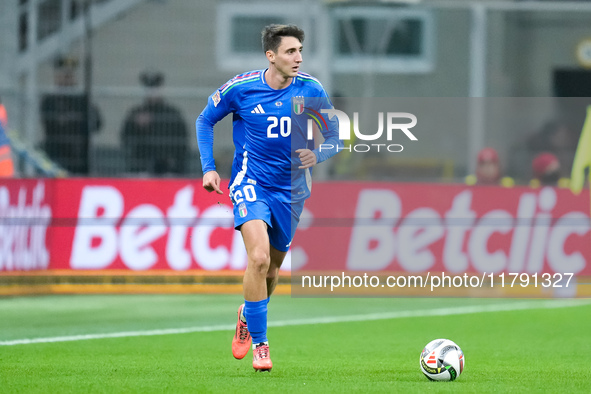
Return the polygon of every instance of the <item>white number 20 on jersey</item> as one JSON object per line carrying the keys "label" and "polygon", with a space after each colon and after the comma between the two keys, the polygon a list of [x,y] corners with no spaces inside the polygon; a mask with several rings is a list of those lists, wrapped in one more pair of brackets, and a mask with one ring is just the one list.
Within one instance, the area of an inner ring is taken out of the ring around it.
{"label": "white number 20 on jersey", "polygon": [[[271,122],[267,129],[267,138],[278,138],[280,134],[283,137],[288,137],[291,132],[291,117],[282,117],[279,119],[274,116],[270,116],[266,119]],[[277,128],[279,129],[279,133],[277,133]]]}

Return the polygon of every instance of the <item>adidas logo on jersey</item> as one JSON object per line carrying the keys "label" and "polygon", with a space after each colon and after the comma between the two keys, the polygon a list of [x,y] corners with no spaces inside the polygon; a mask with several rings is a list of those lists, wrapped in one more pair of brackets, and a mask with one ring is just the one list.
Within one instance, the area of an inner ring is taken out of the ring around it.
{"label": "adidas logo on jersey", "polygon": [[264,114],[265,112],[263,108],[259,103],[251,112],[252,113],[257,113]]}

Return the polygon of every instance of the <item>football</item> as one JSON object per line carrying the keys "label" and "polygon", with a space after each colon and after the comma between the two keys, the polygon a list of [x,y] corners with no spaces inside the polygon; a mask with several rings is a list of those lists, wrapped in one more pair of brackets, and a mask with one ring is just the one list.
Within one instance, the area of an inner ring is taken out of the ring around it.
{"label": "football", "polygon": [[463,352],[459,346],[451,340],[445,339],[437,339],[428,343],[424,348],[420,356],[420,366],[421,370],[426,377],[431,380],[442,381],[452,381],[458,378],[463,371],[465,363],[465,358]]}

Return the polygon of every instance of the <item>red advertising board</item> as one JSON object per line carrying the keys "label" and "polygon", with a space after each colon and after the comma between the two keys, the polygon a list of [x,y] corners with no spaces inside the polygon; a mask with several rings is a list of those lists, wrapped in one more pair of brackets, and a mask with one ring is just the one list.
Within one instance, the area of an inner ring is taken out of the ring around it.
{"label": "red advertising board", "polygon": [[313,196],[308,202],[302,224],[292,245],[293,269],[336,271],[374,271],[423,272],[431,271],[460,272],[567,272],[590,275],[591,243],[588,192],[575,196],[569,190],[552,188],[533,189],[526,187],[505,188],[497,187],[469,187],[462,185],[371,183],[358,184],[337,183],[328,185],[315,185]]}
{"label": "red advertising board", "polygon": [[210,194],[201,187],[201,180],[192,181],[180,180],[155,180],[149,181],[100,179],[91,181],[81,179],[57,181],[54,200],[58,202],[55,206],[54,222],[63,222],[51,229],[50,248],[52,252],[51,267],[61,269],[88,270],[114,269],[147,270],[171,269],[180,271],[192,269],[218,270],[225,269],[242,269],[245,265],[245,253],[240,234],[232,229],[232,209],[227,193],[223,195]]}
{"label": "red advertising board", "polygon": [[[550,188],[535,189],[525,188],[469,187],[462,185],[334,182],[314,184],[312,196],[307,202],[285,269],[325,270],[422,272],[432,270],[451,272],[570,272],[580,275],[590,275],[591,243],[588,190],[576,197],[569,190]],[[3,180],[0,188],[0,271],[23,271],[44,269],[93,270],[240,270],[246,266],[246,257],[241,237],[232,227],[232,209],[227,193],[221,196],[203,191],[200,180],[61,179],[55,180]]]}

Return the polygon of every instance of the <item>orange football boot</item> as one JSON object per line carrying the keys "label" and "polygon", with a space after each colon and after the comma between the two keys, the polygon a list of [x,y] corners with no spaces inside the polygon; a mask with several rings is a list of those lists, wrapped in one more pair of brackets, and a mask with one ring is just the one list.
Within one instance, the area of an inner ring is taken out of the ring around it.
{"label": "orange football boot", "polygon": [[247,324],[243,323],[240,317],[245,304],[242,304],[238,310],[238,319],[236,327],[235,334],[232,341],[232,350],[233,356],[237,359],[241,359],[245,357],[249,350],[251,346],[251,336],[247,328]]}
{"label": "orange football boot", "polygon": [[262,343],[257,345],[253,349],[253,368],[257,371],[270,371],[272,368],[272,362],[270,358],[269,349],[268,344]]}

